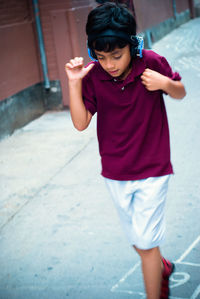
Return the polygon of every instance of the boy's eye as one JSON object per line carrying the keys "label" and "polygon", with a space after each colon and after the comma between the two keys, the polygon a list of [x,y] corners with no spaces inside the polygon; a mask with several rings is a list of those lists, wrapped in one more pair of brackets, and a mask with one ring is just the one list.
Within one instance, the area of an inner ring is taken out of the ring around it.
{"label": "boy's eye", "polygon": [[[122,57],[121,53],[120,55],[114,55],[113,54],[112,59],[116,59],[117,60],[121,58]],[[105,58],[105,57],[97,55],[97,59],[100,60],[104,60]]]}
{"label": "boy's eye", "polygon": [[122,55],[119,55],[117,56],[112,57],[115,59],[120,59]]}

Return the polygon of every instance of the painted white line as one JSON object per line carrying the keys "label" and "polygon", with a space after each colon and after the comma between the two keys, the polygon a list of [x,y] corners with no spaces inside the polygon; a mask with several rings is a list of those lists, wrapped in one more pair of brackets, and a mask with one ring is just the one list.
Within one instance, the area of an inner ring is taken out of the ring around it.
{"label": "painted white line", "polygon": [[185,265],[197,267],[200,267],[200,264],[193,263],[189,262],[174,262],[177,264]]}
{"label": "painted white line", "polygon": [[188,273],[184,272],[177,272],[173,273],[173,274],[170,279],[171,283],[172,282],[174,283],[170,286],[171,290],[172,288],[176,288],[176,287],[184,285],[184,284],[190,280],[190,275]]}
{"label": "painted white line", "polygon": [[200,284],[196,289],[194,293],[193,294],[190,299],[196,299],[200,297],[196,297],[200,294]]}
{"label": "painted white line", "polygon": [[135,264],[133,268],[132,268],[120,279],[118,283],[114,285],[111,289],[111,292],[113,292],[118,288],[120,284],[124,282],[132,273],[134,273],[135,270],[140,266],[141,262],[139,260],[139,262]]}
{"label": "painted white line", "polygon": [[177,263],[179,263],[183,261],[184,259],[191,251],[197,244],[199,241],[200,243],[200,236],[197,237],[197,238],[188,248],[181,256],[176,262]]}

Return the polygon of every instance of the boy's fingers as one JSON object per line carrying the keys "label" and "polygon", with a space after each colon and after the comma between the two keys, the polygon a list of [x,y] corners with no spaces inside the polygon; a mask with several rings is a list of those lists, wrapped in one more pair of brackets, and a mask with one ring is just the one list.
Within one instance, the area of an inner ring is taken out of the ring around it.
{"label": "boy's fingers", "polygon": [[72,63],[66,63],[65,65],[65,69],[72,69],[74,67],[70,64]]}
{"label": "boy's fingers", "polygon": [[76,57],[72,59],[68,62],[72,65],[71,66],[77,67],[75,66],[82,66],[83,64],[83,58],[81,57]]}
{"label": "boy's fingers", "polygon": [[75,59],[71,59],[70,62],[72,66],[76,66],[77,65],[77,61]]}
{"label": "boy's fingers", "polygon": [[147,78],[145,74],[143,72],[143,75],[141,77],[142,82],[145,82]]}
{"label": "boy's fingers", "polygon": [[146,68],[142,75],[147,76],[151,75],[152,71],[151,69]]}
{"label": "boy's fingers", "polygon": [[144,72],[147,72],[148,73],[152,71],[151,69],[147,68],[146,68]]}
{"label": "boy's fingers", "polygon": [[75,57],[74,60],[79,63],[83,63],[83,57]]}
{"label": "boy's fingers", "polygon": [[87,73],[93,68],[95,64],[94,63],[90,63],[89,65],[85,67],[85,69]]}
{"label": "boy's fingers", "polygon": [[72,70],[78,71],[78,70],[82,71],[83,69],[83,77],[94,67],[94,63],[91,63],[85,67],[83,67],[83,58],[81,57],[75,57],[75,58],[70,60],[69,62],[65,64],[65,68],[66,72],[69,71],[74,71]]}

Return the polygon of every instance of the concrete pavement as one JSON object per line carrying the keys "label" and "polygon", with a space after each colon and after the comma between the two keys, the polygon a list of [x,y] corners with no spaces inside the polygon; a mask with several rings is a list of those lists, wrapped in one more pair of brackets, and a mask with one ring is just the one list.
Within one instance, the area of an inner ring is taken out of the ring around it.
{"label": "concrete pavement", "polygon": [[[100,175],[100,162],[96,137],[96,118],[85,132],[77,132],[72,126],[69,111],[47,113],[0,142],[0,286],[0,299],[7,299],[60,299],[64,298],[77,299],[112,299],[145,298],[139,259],[135,252],[129,247],[121,230],[115,210]],[[199,219],[200,197],[200,161],[199,157],[200,141],[200,91],[199,87],[200,77],[200,17],[179,27],[154,45],[153,50],[166,57],[176,71],[181,73],[187,92],[186,98],[181,102],[166,97],[166,102],[171,133],[172,157],[175,173],[171,179],[167,207],[167,239],[162,249],[165,256],[176,262],[176,271],[171,280],[172,292],[171,298],[184,299],[193,299],[200,298],[200,224]]]}

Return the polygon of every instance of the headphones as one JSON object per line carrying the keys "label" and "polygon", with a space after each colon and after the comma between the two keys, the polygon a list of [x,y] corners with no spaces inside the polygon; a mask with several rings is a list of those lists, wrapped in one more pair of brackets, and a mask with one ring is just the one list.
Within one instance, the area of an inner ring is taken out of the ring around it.
{"label": "headphones", "polygon": [[[130,52],[131,50],[131,55],[132,57],[137,56],[141,58],[142,58],[142,51],[144,47],[144,42],[143,37],[139,36],[132,35],[130,36],[124,32],[122,31],[115,31],[111,29],[108,29],[99,34],[97,38],[96,35],[91,35],[93,34],[88,35],[88,40],[87,44],[90,44],[97,39],[103,37],[116,37],[126,41],[131,45]],[[88,47],[88,53],[89,57],[93,60],[97,60],[96,54],[95,54],[94,50],[89,48],[89,45]]]}

